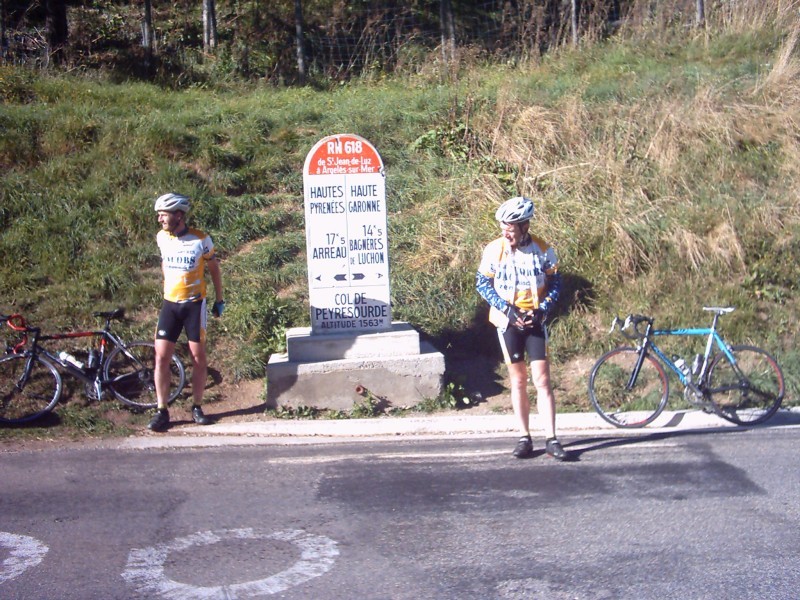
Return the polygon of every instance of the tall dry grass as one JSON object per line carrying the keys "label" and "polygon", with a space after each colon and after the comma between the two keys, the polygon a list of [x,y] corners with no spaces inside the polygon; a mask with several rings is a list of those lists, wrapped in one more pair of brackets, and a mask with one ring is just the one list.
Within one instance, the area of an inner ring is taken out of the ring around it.
{"label": "tall dry grass", "polygon": [[[553,81],[565,72],[542,74],[543,65],[531,66],[531,79],[566,89],[559,95],[538,94],[519,79],[502,83],[492,106],[472,118],[471,126],[489,154],[514,172],[513,186],[483,172],[460,193],[469,195],[469,211],[477,215],[460,228],[460,235],[473,241],[473,248],[458,256],[478,256],[482,244],[495,234],[491,221],[492,209],[514,192],[534,197],[538,206],[535,229],[558,248],[564,270],[593,288],[586,304],[571,307],[578,315],[645,310],[671,320],[701,319],[703,304],[730,303],[752,312],[740,317],[742,330],[773,310],[771,302],[788,303],[792,279],[799,273],[784,261],[772,266],[765,256],[794,249],[800,229],[798,130],[798,5],[795,1],[718,3],[707,14],[707,37],[699,47],[685,52],[675,48],[649,58],[667,67],[662,79],[668,83],[656,90],[641,83],[648,77],[647,60],[604,68],[608,71],[630,69],[612,90],[618,101],[598,101],[592,71],[566,55],[566,63],[578,66],[569,85]],[[740,53],[743,66],[749,60],[746,49],[737,48],[736,36],[761,34],[772,29],[781,43],[757,66],[733,79],[713,71],[714,58],[706,64],[688,65],[701,53]],[[685,8],[694,2],[657,3],[658,15],[644,10],[655,3],[638,2],[627,16],[641,20],[640,34],[667,27],[665,15],[678,5]],[[615,50],[613,43],[595,49],[590,60],[602,63]],[[624,35],[617,44],[639,44]]]}

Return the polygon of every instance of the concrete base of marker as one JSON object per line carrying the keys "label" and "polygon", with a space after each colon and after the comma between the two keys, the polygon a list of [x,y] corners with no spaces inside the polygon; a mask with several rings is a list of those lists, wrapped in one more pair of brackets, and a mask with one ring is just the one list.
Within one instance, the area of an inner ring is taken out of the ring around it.
{"label": "concrete base of marker", "polygon": [[406,323],[394,322],[390,331],[376,333],[350,334],[345,333],[314,335],[309,328],[295,328],[287,332],[287,353],[272,355],[267,366],[267,406],[271,408],[309,406],[322,409],[349,410],[368,394],[386,402],[387,406],[412,406],[427,398],[437,398],[443,390],[445,365],[444,356],[427,343],[419,341],[419,333]]}

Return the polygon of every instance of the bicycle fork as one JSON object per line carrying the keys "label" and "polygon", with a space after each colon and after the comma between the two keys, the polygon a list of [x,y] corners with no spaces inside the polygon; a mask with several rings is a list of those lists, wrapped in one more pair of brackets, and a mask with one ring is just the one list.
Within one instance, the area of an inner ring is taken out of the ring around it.
{"label": "bicycle fork", "polygon": [[15,384],[15,388],[21,393],[27,384],[28,380],[29,380],[35,358],[35,354],[31,354],[26,361],[25,367],[21,375],[17,380]]}
{"label": "bicycle fork", "polygon": [[643,344],[640,348],[636,363],[632,371],[626,386],[626,391],[632,391],[635,385],[642,367],[647,351],[646,344]]}
{"label": "bicycle fork", "polygon": [[632,371],[626,386],[627,391],[632,391],[636,383],[647,353],[649,345],[649,338],[652,327],[652,323],[648,322],[647,327],[642,339],[636,363]]}

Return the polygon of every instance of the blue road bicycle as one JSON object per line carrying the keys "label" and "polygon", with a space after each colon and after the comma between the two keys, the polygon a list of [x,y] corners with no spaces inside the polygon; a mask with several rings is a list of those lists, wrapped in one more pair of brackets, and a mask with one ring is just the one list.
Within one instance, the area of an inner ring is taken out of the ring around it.
{"label": "blue road bicycle", "polygon": [[[618,427],[627,428],[643,427],[655,420],[668,404],[669,386],[666,368],[674,373],[684,388],[684,398],[687,404],[715,414],[738,425],[757,425],[771,418],[781,405],[785,391],[783,374],[775,358],[758,347],[746,345],[728,345],[717,330],[720,316],[734,311],[729,307],[704,307],[705,311],[713,312],[713,322],[709,328],[654,329],[652,316],[629,315],[622,324],[618,317],[614,319],[609,333],[617,329],[627,338],[636,342],[636,347],[622,346],[607,352],[594,365],[589,376],[589,395],[593,407],[604,420]],[[695,355],[691,366],[678,356],[669,358],[653,339],[660,336],[706,336],[705,353]]]}

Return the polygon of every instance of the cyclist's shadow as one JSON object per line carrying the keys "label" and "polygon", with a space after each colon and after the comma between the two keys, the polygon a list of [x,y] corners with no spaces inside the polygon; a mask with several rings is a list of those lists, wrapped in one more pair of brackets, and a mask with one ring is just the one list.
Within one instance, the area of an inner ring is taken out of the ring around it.
{"label": "cyclist's shadow", "polygon": [[800,424],[800,412],[793,410],[781,410],[765,423],[754,426],[721,425],[716,427],[708,427],[666,431],[658,430],[648,433],[616,437],[610,435],[581,439],[566,443],[562,442],[563,446],[569,453],[571,461],[579,461],[583,454],[613,448],[683,437],[725,433],[738,433],[754,429],[787,426],[795,426]]}

